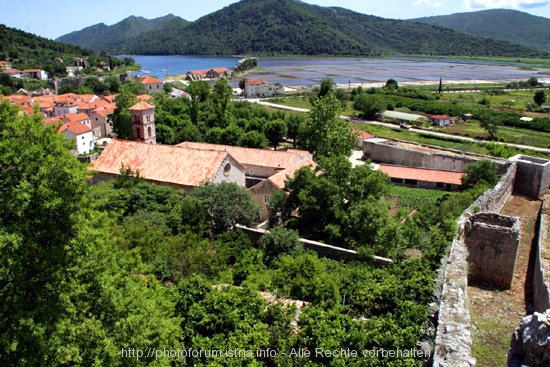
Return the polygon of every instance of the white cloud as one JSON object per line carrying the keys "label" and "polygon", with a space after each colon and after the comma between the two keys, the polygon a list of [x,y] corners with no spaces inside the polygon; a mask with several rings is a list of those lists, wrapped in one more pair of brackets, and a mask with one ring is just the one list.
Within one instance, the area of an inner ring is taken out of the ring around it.
{"label": "white cloud", "polygon": [[480,9],[503,8],[531,8],[542,7],[548,5],[550,1],[546,0],[463,0],[464,5],[469,9]]}
{"label": "white cloud", "polygon": [[415,0],[414,4],[412,5],[417,6],[423,6],[433,8],[438,8],[442,6],[442,1],[436,0]]}

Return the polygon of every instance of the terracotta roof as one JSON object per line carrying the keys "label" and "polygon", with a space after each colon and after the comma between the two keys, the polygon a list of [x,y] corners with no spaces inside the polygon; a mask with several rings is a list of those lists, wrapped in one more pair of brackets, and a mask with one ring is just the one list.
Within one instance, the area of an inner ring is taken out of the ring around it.
{"label": "terracotta roof", "polygon": [[281,189],[285,189],[285,183],[288,179],[293,178],[296,171],[301,168],[305,166],[312,166],[314,169],[317,165],[315,162],[308,158],[306,158],[295,164],[283,170],[268,178],[274,185]]}
{"label": "terracotta roof", "polygon": [[103,117],[107,117],[108,115],[113,113],[115,108],[116,108],[116,105],[112,104],[107,105],[103,106],[97,108],[92,111]]}
{"label": "terracotta roof", "polygon": [[430,119],[441,120],[446,120],[450,119],[450,117],[442,115],[430,115],[429,117]]}
{"label": "terracotta roof", "polygon": [[461,179],[464,174],[463,172],[449,171],[420,168],[390,165],[380,164],[378,170],[385,173],[392,178],[406,179],[430,182],[436,182],[461,185],[462,183]]}
{"label": "terracotta roof", "polygon": [[156,107],[145,102],[141,101],[130,107],[129,106],[129,110],[136,111],[142,111],[146,110],[153,109]]}
{"label": "terracotta roof", "polygon": [[219,67],[221,68],[213,68],[209,70],[210,72],[210,70],[214,71],[219,74],[222,74],[227,72],[227,74],[230,70],[228,68],[224,67]]}
{"label": "terracotta roof", "polygon": [[264,84],[262,80],[254,79],[249,79],[251,80],[247,80],[246,83],[248,85],[262,85]]}
{"label": "terracotta roof", "polygon": [[93,130],[88,126],[84,124],[80,124],[72,122],[69,122],[64,124],[58,129],[58,133],[61,133],[67,130],[76,135],[79,135]]}
{"label": "terracotta roof", "polygon": [[2,71],[2,73],[9,74],[20,73],[23,71],[16,69],[12,68],[10,69],[6,69]]}
{"label": "terracotta roof", "polygon": [[158,79],[153,77],[147,76],[143,76],[145,77],[140,77],[140,82],[143,84],[154,84],[161,83],[163,82]]}
{"label": "terracotta roof", "polygon": [[205,74],[210,70],[206,69],[203,69],[205,70],[196,70],[188,71],[187,74],[197,75],[201,75]]}
{"label": "terracotta roof", "polygon": [[184,142],[177,145],[193,149],[226,151],[242,165],[247,166],[252,165],[266,167],[285,169],[290,167],[304,158],[299,154],[295,152],[281,151],[277,151],[262,149],[248,148],[225,145],[190,142]]}
{"label": "terracotta roof", "polygon": [[375,136],[363,130],[352,129],[354,134],[356,133],[358,134],[358,138],[362,140],[374,138]]}
{"label": "terracotta roof", "polygon": [[79,113],[75,114],[65,114],[63,120],[68,123],[78,123],[85,120],[89,120],[90,118],[87,114],[83,113]]}
{"label": "terracotta roof", "polygon": [[151,95],[147,94],[140,94],[135,97],[136,99],[142,101],[146,101],[152,98]]}
{"label": "terracotta roof", "polygon": [[122,166],[129,167],[134,170],[139,170],[141,176],[148,180],[190,187],[195,187],[212,180],[223,161],[228,157],[228,153],[221,151],[190,149],[182,147],[168,145],[150,144],[114,139],[107,146],[93,165],[93,170],[103,173],[119,174]]}
{"label": "terracotta roof", "polygon": [[44,124],[47,125],[57,124],[63,121],[63,116],[53,116],[55,117],[45,118],[44,120]]}

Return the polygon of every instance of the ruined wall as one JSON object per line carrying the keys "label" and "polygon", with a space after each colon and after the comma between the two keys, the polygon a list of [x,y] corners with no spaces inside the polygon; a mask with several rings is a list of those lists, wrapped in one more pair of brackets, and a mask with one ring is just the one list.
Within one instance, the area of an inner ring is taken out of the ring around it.
{"label": "ruined wall", "polygon": [[[347,249],[326,244],[301,238],[299,240],[303,245],[304,249],[309,249],[314,251],[320,255],[334,259],[349,261],[353,260],[357,258],[357,252],[353,250]],[[243,231],[249,238],[254,245],[264,234],[269,233],[269,231],[267,230],[251,228],[237,224],[235,227]],[[380,264],[389,264],[393,263],[393,260],[377,256],[374,256],[375,263]]]}
{"label": "ruined wall", "polygon": [[478,213],[469,217],[465,224],[465,242],[468,253],[467,259],[469,266],[468,279],[472,282],[488,282],[502,288],[507,289],[511,287],[520,240],[521,228],[521,222],[519,218],[500,215],[495,213]]}
{"label": "ruined wall", "polygon": [[453,241],[448,258],[443,262],[441,271],[443,275],[436,337],[434,349],[433,367],[452,367],[456,366],[465,367],[475,366],[475,360],[472,356],[471,350],[472,346],[471,325],[467,290],[468,282],[468,253],[465,242],[465,231],[466,223],[471,215],[480,210],[498,212],[506,202],[513,190],[516,173],[516,165],[512,164],[508,166],[505,174],[494,188],[487,191],[482,195],[467,209],[459,219],[457,235]]}
{"label": "ruined wall", "polygon": [[546,199],[543,203],[539,219],[537,237],[536,242],[537,246],[536,250],[533,281],[532,285],[533,297],[533,306],[535,311],[543,313],[546,310],[550,308],[550,257],[548,256],[550,252],[550,239],[548,236],[548,227],[550,224],[548,216],[550,208],[550,202]]}
{"label": "ruined wall", "polygon": [[544,159],[522,155],[517,155],[510,158],[510,161],[517,162],[517,173],[519,180],[517,180],[515,187],[515,192],[533,198],[538,198],[546,192],[550,185],[550,161]]}
{"label": "ruined wall", "polygon": [[[456,150],[408,142],[401,142],[397,140],[375,138],[364,140],[363,145],[364,158],[379,163],[383,163],[440,170],[463,171],[470,164],[482,159],[490,159],[495,161],[495,158],[477,154],[463,152]],[[500,169],[500,173],[504,173],[505,167],[504,159],[499,165]]]}

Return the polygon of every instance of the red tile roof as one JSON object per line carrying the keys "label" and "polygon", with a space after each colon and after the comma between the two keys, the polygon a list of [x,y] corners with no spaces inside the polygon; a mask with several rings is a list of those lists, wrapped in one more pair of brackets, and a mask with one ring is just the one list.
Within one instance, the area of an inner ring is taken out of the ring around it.
{"label": "red tile roof", "polygon": [[285,169],[302,160],[304,157],[295,151],[276,151],[264,149],[259,149],[239,147],[226,145],[191,142],[184,142],[177,145],[193,149],[211,150],[222,151],[226,151],[242,165],[247,166],[251,165],[256,166]]}
{"label": "red tile roof", "polygon": [[378,169],[392,178],[415,180],[429,182],[436,182],[461,185],[462,181],[461,180],[464,174],[463,172],[449,171],[420,168],[390,165],[380,164]]}
{"label": "red tile roof", "polygon": [[76,114],[68,114],[64,115],[63,120],[68,123],[79,123],[82,121],[89,120],[90,118],[87,114],[83,113],[78,113]]}
{"label": "red tile roof", "polygon": [[136,111],[142,111],[146,110],[153,109],[156,107],[143,101],[141,101],[130,107],[129,106],[129,110]]}
{"label": "red tile roof", "polygon": [[86,125],[84,124],[80,124],[72,122],[69,122],[64,124],[58,129],[58,133],[61,133],[67,130],[76,135],[79,135],[88,132],[92,131],[92,129]]}
{"label": "red tile roof", "polygon": [[141,176],[148,180],[188,187],[195,187],[212,180],[215,176],[219,167],[228,156],[228,152],[220,151],[191,149],[175,146],[144,143],[114,139],[107,146],[93,165],[93,170],[103,173],[114,174],[118,175],[122,166],[129,167],[134,170],[139,170]]}
{"label": "red tile roof", "polygon": [[358,138],[362,140],[374,138],[375,136],[363,130],[361,130],[353,129],[353,133],[356,134],[358,134]]}
{"label": "red tile roof", "polygon": [[7,74],[13,74],[20,73],[23,71],[16,69],[12,68],[10,69],[6,69],[1,72]]}
{"label": "red tile roof", "polygon": [[429,117],[430,119],[439,120],[446,120],[450,119],[450,117],[442,115],[430,115]]}
{"label": "red tile roof", "polygon": [[305,166],[310,166],[314,169],[317,165],[315,162],[308,158],[306,158],[291,166],[283,170],[268,178],[274,185],[281,189],[285,189],[285,183],[288,179],[293,178],[296,171]]}
{"label": "red tile roof", "polygon": [[140,83],[145,84],[154,84],[161,83],[163,82],[158,79],[153,77],[147,76],[143,76],[145,77],[140,77]]}
{"label": "red tile roof", "polygon": [[246,83],[248,85],[262,85],[264,84],[262,80],[254,79],[249,79],[251,80],[247,80]]}

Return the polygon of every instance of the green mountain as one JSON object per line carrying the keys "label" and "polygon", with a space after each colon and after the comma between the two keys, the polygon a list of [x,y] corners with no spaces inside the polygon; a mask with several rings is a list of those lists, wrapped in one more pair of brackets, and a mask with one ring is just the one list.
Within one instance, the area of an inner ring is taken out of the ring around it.
{"label": "green mountain", "polygon": [[411,19],[413,21],[445,27],[458,31],[482,37],[487,37],[519,44],[529,47],[540,48],[550,50],[550,19],[531,15],[520,11],[500,9],[466,13],[460,13],[444,16],[439,16]]}
{"label": "green mountain", "polygon": [[179,24],[183,25],[189,22],[170,14],[163,17],[152,19],[151,20],[140,17],[131,16],[111,26],[100,23],[62,36],[56,39],[56,41],[77,45],[93,50],[97,52],[114,50],[123,47],[124,44],[130,40],[136,39],[145,33],[153,31],[168,24],[176,19]]}
{"label": "green mountain", "polygon": [[92,51],[76,46],[62,43],[47,39],[42,37],[0,24],[0,60],[10,61],[13,68],[21,69],[30,68],[41,68],[47,71],[51,75],[57,73],[65,75],[65,64],[58,59],[61,59],[73,66],[74,57],[87,57],[93,55]]}
{"label": "green mountain", "polygon": [[242,0],[236,3],[203,17],[192,23],[172,21],[166,23],[155,30],[142,34],[118,47],[105,49],[111,53],[134,54],[224,55],[239,54],[276,55],[352,55],[373,56],[396,54],[535,57],[546,56],[543,51],[495,40],[469,35],[442,27],[399,20],[393,20],[361,14],[341,8],[310,5],[297,0]]}

